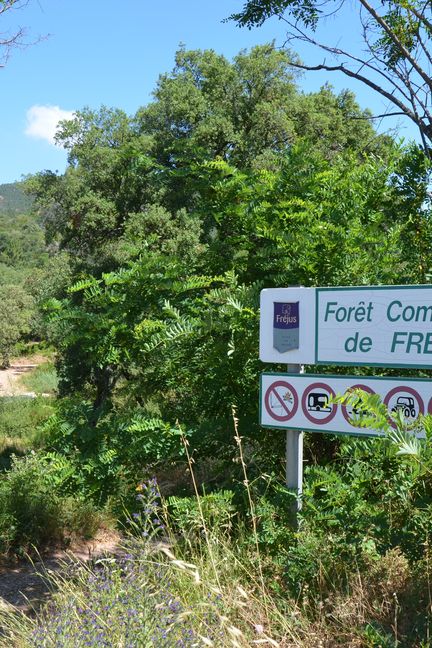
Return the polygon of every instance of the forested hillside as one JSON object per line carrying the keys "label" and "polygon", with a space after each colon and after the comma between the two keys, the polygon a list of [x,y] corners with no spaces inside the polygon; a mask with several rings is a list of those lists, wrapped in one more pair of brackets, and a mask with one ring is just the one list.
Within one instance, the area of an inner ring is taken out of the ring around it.
{"label": "forested hillside", "polygon": [[40,340],[40,320],[36,304],[37,288],[37,278],[44,275],[44,268],[48,260],[48,255],[43,228],[37,218],[29,213],[33,200],[26,195],[19,184],[0,185],[0,268],[0,299],[2,304],[0,314],[0,362],[3,367],[8,365],[12,353],[25,349],[27,342]]}
{"label": "forested hillside", "polygon": [[[50,645],[55,632],[68,645],[102,645],[110,630],[120,646],[129,635],[124,619],[130,617],[136,645],[283,646],[427,647],[430,629],[431,423],[425,420],[429,442],[406,447],[406,429],[399,419],[396,433],[377,405],[372,413],[386,432],[383,439],[359,440],[312,436],[306,441],[305,495],[297,527],[290,515],[294,498],[284,485],[285,434],[258,426],[258,384],[263,365],[258,359],[259,292],[263,288],[294,285],[313,286],[428,283],[431,271],[430,163],[421,148],[377,133],[351,92],[335,93],[329,85],[310,95],[302,92],[293,53],[268,45],[241,52],[231,61],[213,51],[178,50],[173,70],[160,76],[151,102],[130,116],[117,108],[83,109],[61,127],[56,139],[69,152],[66,173],[41,172],[26,180],[26,190],[34,199],[32,215],[0,216],[0,261],[20,278],[12,289],[23,293],[19,314],[32,311],[20,337],[40,339],[54,346],[60,387],[55,412],[35,428],[35,452],[14,459],[0,480],[0,551],[9,555],[49,541],[47,528],[57,540],[80,531],[93,532],[102,519],[114,519],[138,537],[123,565],[82,580],[61,598],[52,625],[49,615],[19,628],[9,621],[9,637],[26,645]],[[144,605],[124,576],[132,572],[145,590],[154,592],[155,610],[172,600],[162,623],[142,622]],[[160,578],[140,566],[140,551],[148,558],[155,549],[145,538],[165,541]],[[95,629],[86,599],[103,615],[112,607],[115,620]],[[78,626],[65,602],[69,595],[87,610]]]}
{"label": "forested hillside", "polygon": [[29,211],[33,202],[30,196],[24,192],[21,183],[11,183],[7,184],[0,184],[0,213],[19,214],[25,213]]}

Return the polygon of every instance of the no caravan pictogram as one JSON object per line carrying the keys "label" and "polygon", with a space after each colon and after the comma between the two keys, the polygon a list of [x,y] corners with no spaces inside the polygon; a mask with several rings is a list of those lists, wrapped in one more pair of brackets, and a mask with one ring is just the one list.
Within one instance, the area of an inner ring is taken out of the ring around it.
{"label": "no caravan pictogram", "polygon": [[298,408],[299,401],[297,392],[291,384],[283,380],[277,380],[270,385],[265,393],[264,402],[265,408],[270,417],[277,421],[282,422],[288,421],[295,416]]}
{"label": "no caravan pictogram", "polygon": [[317,425],[323,425],[329,423],[335,417],[337,410],[337,405],[330,402],[331,398],[335,397],[335,392],[327,383],[321,382],[315,382],[306,387],[303,393],[302,400],[302,407],[303,413],[307,420]]}

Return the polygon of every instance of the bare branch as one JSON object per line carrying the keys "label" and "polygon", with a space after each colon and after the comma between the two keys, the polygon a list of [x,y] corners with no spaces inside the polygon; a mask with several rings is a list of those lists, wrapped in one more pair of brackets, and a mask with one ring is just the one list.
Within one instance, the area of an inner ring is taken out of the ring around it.
{"label": "bare branch", "polygon": [[359,1],[375,20],[385,31],[389,38],[398,49],[404,58],[411,63],[413,67],[432,91],[432,80],[418,64],[416,60],[412,57],[410,53],[397,37],[394,32],[387,23],[366,0],[359,0]]}
{"label": "bare branch", "polygon": [[406,113],[401,111],[398,111],[394,112],[386,112],[379,115],[368,116],[364,115],[360,116],[349,116],[349,119],[354,120],[370,120],[381,119],[386,117],[395,116],[406,116]]}
{"label": "bare branch", "polygon": [[420,45],[423,52],[426,56],[430,64],[431,63],[432,65],[432,57],[423,40],[419,32],[417,35],[417,39]]}
{"label": "bare branch", "polygon": [[[428,30],[432,32],[432,22],[431,22],[425,17],[424,13],[420,12],[413,5],[411,6],[407,6],[407,11],[411,11],[414,15]],[[428,4],[428,2],[426,2],[424,6],[426,8]]]}
{"label": "bare branch", "polygon": [[303,64],[299,64],[291,63],[292,66],[301,69],[309,71],[317,71],[321,70],[332,71],[340,71],[348,76],[364,83],[396,105],[402,112],[418,125],[415,113],[401,102],[398,98],[366,77],[343,66],[343,64],[336,66],[330,66],[325,64],[321,64],[316,66],[307,66]]}
{"label": "bare branch", "polygon": [[[361,66],[357,72],[358,74],[362,67],[366,67],[373,72],[381,76],[390,84],[409,102],[410,98],[408,94],[404,93],[403,89],[392,79],[390,75],[386,73],[381,69],[371,64],[370,61],[365,60],[353,55],[346,51],[339,48],[326,45],[317,41],[302,31],[297,25],[292,23],[286,19],[283,20],[297,33],[292,36],[291,40],[299,40],[312,45],[337,57],[343,56],[357,63]],[[372,58],[375,58],[379,63],[383,63],[372,53]],[[289,38],[285,43],[288,42]]]}

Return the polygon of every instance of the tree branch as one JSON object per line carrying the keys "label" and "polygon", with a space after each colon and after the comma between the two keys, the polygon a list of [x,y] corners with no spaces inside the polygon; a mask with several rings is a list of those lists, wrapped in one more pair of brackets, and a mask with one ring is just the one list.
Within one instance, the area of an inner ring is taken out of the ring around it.
{"label": "tree branch", "polygon": [[418,64],[416,60],[412,57],[410,53],[397,37],[394,32],[385,21],[366,0],[358,0],[362,5],[370,14],[374,19],[385,31],[389,38],[401,53],[406,60],[410,62],[413,67],[432,91],[432,80]]}
{"label": "tree branch", "polygon": [[[419,12],[415,7],[416,6],[408,6],[406,11],[411,11],[418,20],[432,33],[432,22],[431,22],[425,17],[423,13]],[[428,3],[427,1],[424,6],[427,7]]]}
{"label": "tree branch", "polygon": [[379,115],[369,116],[349,116],[349,119],[356,120],[370,120],[381,119],[385,117],[394,116],[406,116],[406,113],[401,111],[397,111],[389,113],[387,112]]}
{"label": "tree branch", "polygon": [[325,64],[321,64],[316,66],[308,66],[301,64],[290,63],[292,66],[301,69],[309,71],[317,71],[321,70],[332,71],[341,71],[346,75],[362,82],[386,98],[398,107],[407,116],[418,125],[419,125],[414,112],[389,92],[366,77],[343,66],[343,64],[336,66],[329,66]]}
{"label": "tree branch", "polygon": [[[284,20],[297,34],[292,34],[292,40],[300,40],[319,48],[337,57],[343,56],[357,63],[361,66],[357,73],[359,75],[361,67],[366,67],[373,72],[379,75],[383,78],[408,101],[410,101],[410,97],[403,90],[389,75],[368,61],[355,56],[344,50],[326,45],[317,41],[303,32],[298,26],[285,19]],[[365,38],[366,43],[368,46],[372,56],[380,64],[385,65],[375,54],[369,44],[367,38]]]}

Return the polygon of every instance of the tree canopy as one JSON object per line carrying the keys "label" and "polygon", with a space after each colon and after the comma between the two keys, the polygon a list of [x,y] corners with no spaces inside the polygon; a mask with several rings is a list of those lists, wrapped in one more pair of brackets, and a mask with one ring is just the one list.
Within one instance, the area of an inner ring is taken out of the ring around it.
{"label": "tree canopy", "polygon": [[[252,27],[262,25],[270,16],[277,16],[287,24],[287,38],[290,43],[297,41],[310,45],[323,56],[315,65],[309,61],[292,63],[301,69],[314,70],[338,71],[365,84],[386,99],[392,108],[391,114],[407,116],[419,129],[424,148],[428,155],[432,134],[431,96],[432,86],[432,52],[431,48],[432,28],[432,15],[430,3],[416,0],[384,0],[376,3],[365,0],[357,0],[351,6],[358,16],[358,29],[363,41],[363,52],[341,48],[339,44],[322,40],[318,28],[324,24],[327,17],[341,14],[347,10],[348,3],[344,1],[336,3],[331,0],[320,2],[313,0],[302,2],[295,0],[248,0],[241,11],[230,16],[241,26]],[[328,58],[336,60],[335,64],[328,62]]]}
{"label": "tree canopy", "polygon": [[328,160],[349,148],[360,158],[372,153],[380,155],[391,149],[389,139],[376,134],[368,121],[360,118],[370,114],[359,108],[352,93],[346,92],[336,95],[328,86],[307,96],[296,88],[292,54],[265,44],[239,54],[232,62],[212,51],[178,51],[173,71],[160,77],[154,93],[154,100],[131,117],[119,110],[104,107],[97,111],[85,109],[77,113],[72,121],[65,122],[57,138],[69,153],[69,165],[65,175],[43,172],[30,181],[30,189],[38,198],[49,238],[74,254],[77,261],[87,266],[107,270],[114,267],[117,244],[133,214],[147,213],[150,205],[161,206],[173,214],[182,209],[192,213],[212,190],[203,179],[201,164],[215,160],[222,160],[235,167],[248,171],[277,168],[283,155],[301,138]]}

